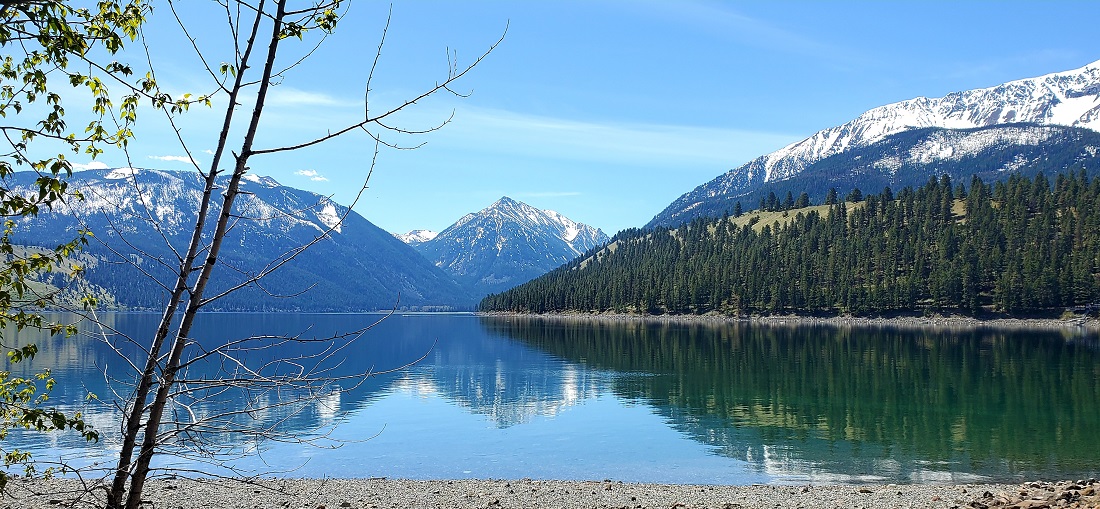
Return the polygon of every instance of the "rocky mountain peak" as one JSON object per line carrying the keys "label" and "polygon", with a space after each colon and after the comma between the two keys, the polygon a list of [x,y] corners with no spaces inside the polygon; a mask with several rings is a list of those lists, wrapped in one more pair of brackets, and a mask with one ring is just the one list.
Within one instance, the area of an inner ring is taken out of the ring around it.
{"label": "rocky mountain peak", "polygon": [[513,207],[517,207],[521,206],[526,205],[511,198],[506,196],[503,196],[491,205],[490,205],[489,209],[495,209]]}
{"label": "rocky mountain peak", "polygon": [[608,240],[607,235],[597,228],[574,221],[556,211],[542,210],[505,196],[479,212],[468,214],[430,240],[413,246],[431,261],[477,292],[486,293],[500,291],[533,278],[561,265]]}

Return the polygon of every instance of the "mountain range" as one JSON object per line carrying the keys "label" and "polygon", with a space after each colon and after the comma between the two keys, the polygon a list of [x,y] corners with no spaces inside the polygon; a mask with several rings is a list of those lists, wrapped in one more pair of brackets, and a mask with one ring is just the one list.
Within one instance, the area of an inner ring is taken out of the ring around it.
{"label": "mountain range", "polygon": [[[302,311],[357,311],[382,309],[439,310],[471,309],[480,297],[528,281],[608,241],[601,230],[576,222],[556,212],[541,210],[505,197],[480,212],[467,215],[441,233],[418,229],[401,236],[382,231],[357,213],[318,194],[283,186],[269,177],[247,175],[235,207],[238,220],[230,230],[213,276],[211,292],[219,292],[258,272],[319,235],[325,238],[264,279],[262,285],[244,289],[213,305],[211,309],[239,311],[289,310]],[[165,287],[173,280],[172,268],[179,264],[176,253],[185,250],[191,235],[189,220],[196,216],[203,183],[197,173],[129,168],[77,172],[68,180],[70,187],[81,191],[85,200],[73,200],[33,217],[19,218],[15,241],[30,248],[50,248],[73,238],[80,229],[94,233],[79,262],[86,267],[86,276],[74,290],[96,293],[102,302],[125,309],[155,309],[164,301]],[[10,175],[4,185],[18,193],[34,193],[35,172]],[[49,283],[62,289],[67,284],[59,274],[45,276]],[[65,302],[77,302],[78,296],[65,294]]]}
{"label": "mountain range", "polygon": [[438,234],[424,241],[418,240],[427,237],[421,229],[399,237],[405,239],[428,260],[451,275],[465,288],[479,296],[501,291],[541,275],[608,241],[608,236],[598,228],[574,221],[552,210],[541,210],[507,197],[503,197],[477,213],[468,214]]}
{"label": "mountain range", "polygon": [[[271,178],[249,175],[235,211],[239,217],[228,238],[215,277],[213,292],[242,280],[319,235],[325,238],[264,281],[217,303],[218,310],[358,311],[399,307],[410,309],[469,309],[479,297],[522,284],[609,242],[601,230],[505,197],[481,211],[464,216],[440,233],[420,229],[397,235],[386,233],[359,215],[321,195],[283,186]],[[747,211],[768,195],[807,192],[817,204],[831,187],[843,195],[856,188],[868,193],[919,186],[944,174],[963,184],[974,174],[991,183],[1009,176],[1076,172],[1095,175],[1100,167],[1100,61],[1074,70],[933,98],[918,98],[875,108],[842,125],[820,131],[806,139],[750,161],[681,196],[646,225],[674,227],[698,217],[718,217],[734,211],[738,202]],[[133,309],[155,308],[162,301],[163,287],[190,235],[188,219],[195,217],[202,184],[196,173],[123,168],[77,172],[69,182],[86,196],[35,217],[17,219],[16,242],[48,248],[70,239],[83,228],[96,234],[81,261],[88,269],[84,287],[103,293],[104,301]],[[18,173],[7,177],[2,184],[15,192],[34,192],[35,173]]]}
{"label": "mountain range", "polygon": [[[469,308],[472,297],[447,274],[423,258],[415,250],[347,208],[317,194],[280,185],[272,178],[248,175],[234,209],[238,218],[228,234],[208,294],[217,293],[287,255],[295,248],[321,235],[325,238],[263,280],[262,286],[249,287],[212,305],[213,309],[249,311],[278,310],[323,311],[357,311],[381,309],[442,309]],[[191,234],[189,221],[196,217],[203,182],[197,173],[124,168],[77,172],[69,180],[70,187],[82,191],[85,200],[70,201],[36,217],[18,218],[15,242],[48,248],[72,239],[80,228],[94,232],[85,253],[100,260],[86,271],[87,282],[106,289],[121,306],[132,309],[157,308],[164,300],[165,286],[171,282],[171,269],[179,263],[176,253],[186,249]],[[32,193],[37,173],[25,172],[12,175],[4,183],[15,192]]]}
{"label": "mountain range", "polygon": [[[983,161],[986,171],[1006,173],[1042,167],[1049,173],[1092,163],[1098,147],[1090,133],[1100,130],[1100,60],[1075,70],[1009,82],[993,87],[952,93],[940,98],[920,97],[871,109],[849,122],[817,132],[810,137],[750,161],[686,193],[657,215],[647,226],[675,226],[700,216],[716,216],[733,209],[736,200],[751,209],[762,192],[809,172],[817,172],[813,182],[845,193],[865,177],[871,177],[863,190],[877,192],[881,183],[890,181],[894,185],[912,185],[909,169],[920,168],[919,174],[966,160]],[[928,137],[918,143],[899,134],[918,130]],[[845,161],[874,160],[857,168],[839,163]],[[1061,157],[1066,166],[1055,167],[1047,163],[1051,157]],[[819,187],[806,187],[803,181],[799,190],[825,192]],[[1052,139],[1060,145],[1054,150],[1046,148]],[[1074,129],[1050,130],[1050,125]],[[1075,139],[1079,142],[1075,147],[1066,147]],[[832,158],[824,167],[817,164]],[[868,150],[880,159],[864,154]],[[1065,155],[1067,150],[1078,154]]]}

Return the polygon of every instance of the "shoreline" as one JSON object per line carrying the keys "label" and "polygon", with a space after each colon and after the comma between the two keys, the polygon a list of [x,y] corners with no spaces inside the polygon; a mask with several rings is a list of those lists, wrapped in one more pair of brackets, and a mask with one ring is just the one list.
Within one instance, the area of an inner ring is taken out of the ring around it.
{"label": "shoreline", "polygon": [[[716,508],[720,509],[861,507],[875,509],[906,507],[945,509],[955,507],[1097,507],[1100,502],[1100,483],[1094,479],[1056,482],[1030,482],[1017,485],[983,484],[789,485],[759,485],[743,486],[642,484],[613,481],[472,480],[336,479],[264,479],[248,482],[226,479],[167,478],[150,479],[143,494],[143,507],[168,508],[344,509],[423,508],[551,508],[566,507],[619,508]],[[103,507],[103,487],[89,488],[74,478],[45,480],[13,479],[0,502],[0,507],[28,509]]]}
{"label": "shoreline", "polygon": [[973,329],[983,328],[1006,329],[1063,330],[1069,331],[1100,332],[1100,319],[1089,316],[1066,320],[1051,318],[977,318],[957,315],[941,316],[901,316],[879,317],[833,316],[824,317],[799,315],[735,316],[713,314],[701,315],[647,315],[624,313],[594,313],[570,312],[536,313],[492,312],[477,312],[478,316],[534,318],[569,321],[635,322],[670,324],[749,324],[772,325],[815,325],[871,327]]}

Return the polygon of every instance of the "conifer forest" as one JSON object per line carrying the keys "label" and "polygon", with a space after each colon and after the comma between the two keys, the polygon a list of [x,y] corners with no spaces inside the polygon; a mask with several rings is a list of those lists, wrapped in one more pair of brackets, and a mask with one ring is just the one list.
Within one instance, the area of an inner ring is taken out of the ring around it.
{"label": "conifer forest", "polygon": [[967,183],[953,183],[949,176],[934,177],[921,187],[864,195],[852,193],[843,200],[829,199],[826,205],[798,208],[806,199],[777,201],[754,213],[697,220],[679,227],[621,231],[611,242],[544,276],[503,293],[488,296],[480,303],[481,310],[546,313],[567,311],[660,314],[839,314],[866,315],[913,312],[1012,316],[1059,313],[1068,308],[1089,308],[1100,300],[1100,179],[1082,171],[1053,178],[1014,176],[990,185],[976,177]]}

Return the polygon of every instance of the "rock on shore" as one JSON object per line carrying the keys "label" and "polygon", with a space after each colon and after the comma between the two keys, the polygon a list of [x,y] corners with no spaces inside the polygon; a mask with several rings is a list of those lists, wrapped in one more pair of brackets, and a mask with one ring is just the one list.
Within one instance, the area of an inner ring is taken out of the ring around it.
{"label": "rock on shore", "polygon": [[984,492],[980,498],[970,502],[969,506],[975,509],[1006,508],[1013,509],[1093,508],[1100,508],[1100,483],[1095,479],[1088,480],[1068,481],[1055,483],[1043,482],[1024,483],[1017,490],[999,494]]}

